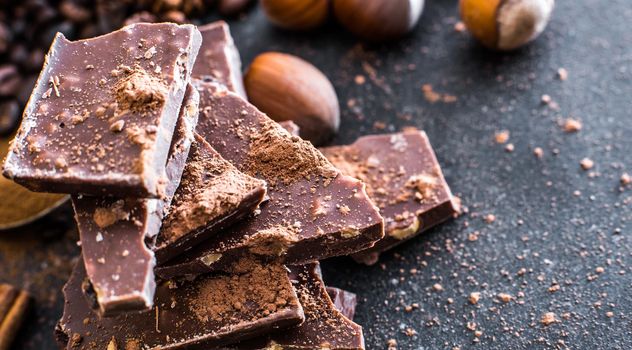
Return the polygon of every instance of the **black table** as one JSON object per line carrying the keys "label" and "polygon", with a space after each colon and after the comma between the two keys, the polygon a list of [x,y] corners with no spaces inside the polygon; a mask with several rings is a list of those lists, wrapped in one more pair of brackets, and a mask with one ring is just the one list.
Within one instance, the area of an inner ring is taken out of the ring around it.
{"label": "black table", "polygon": [[[377,266],[359,266],[345,257],[323,263],[327,283],[356,292],[360,300],[356,321],[364,326],[368,349],[385,349],[388,339],[396,339],[400,349],[528,349],[551,348],[593,349],[628,349],[632,347],[631,254],[632,187],[623,190],[618,180],[625,171],[632,172],[632,31],[632,8],[628,0],[591,0],[559,1],[547,31],[529,47],[507,54],[490,52],[476,45],[467,34],[453,30],[458,18],[456,1],[430,0],[413,35],[389,46],[364,46],[333,23],[308,35],[286,32],[270,27],[259,8],[230,24],[245,65],[261,52],[274,49],[305,57],[328,74],[336,88],[342,108],[342,129],[333,143],[349,143],[362,134],[395,131],[405,126],[415,126],[427,131],[450,185],[470,212],[384,255]],[[61,288],[78,253],[76,232],[68,208],[29,227],[0,235],[0,280],[26,287],[37,297],[36,307],[15,345],[16,349],[55,349],[51,331],[62,310]],[[456,102],[428,102],[421,90],[426,83],[436,92],[456,97]],[[584,128],[578,133],[563,133],[560,122],[570,116],[581,120]],[[513,153],[494,141],[495,131],[509,130]],[[578,162],[585,156],[595,161],[594,169],[582,171]],[[545,327],[540,318],[549,311],[560,321]],[[541,95],[548,94],[559,106],[559,111],[541,103]],[[470,292],[482,293],[477,306],[468,303]],[[513,299],[506,304],[498,299],[497,293],[509,293]],[[557,78],[559,67],[569,72],[566,82]],[[355,75],[364,75],[367,83],[356,85]],[[545,152],[539,160],[532,151],[539,146]],[[490,213],[497,218],[490,224],[483,219]],[[471,328],[481,331],[478,343]]]}

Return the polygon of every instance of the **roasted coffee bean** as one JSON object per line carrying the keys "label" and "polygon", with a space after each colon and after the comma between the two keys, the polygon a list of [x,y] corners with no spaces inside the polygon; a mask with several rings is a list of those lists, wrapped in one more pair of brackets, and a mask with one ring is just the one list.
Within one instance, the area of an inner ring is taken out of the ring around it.
{"label": "roasted coffee bean", "polygon": [[15,96],[19,90],[21,79],[17,67],[14,65],[2,65],[0,68],[0,95],[5,97],[10,96]]}
{"label": "roasted coffee bean", "polygon": [[6,53],[9,48],[11,41],[11,33],[7,26],[1,22],[0,23],[0,54]]}
{"label": "roasted coffee bean", "polygon": [[4,137],[10,135],[17,127],[19,122],[20,116],[20,108],[18,102],[14,100],[9,100],[0,102],[0,137]]}
{"label": "roasted coffee bean", "polygon": [[151,13],[146,11],[141,11],[143,12],[138,12],[134,14],[125,20],[124,25],[129,25],[129,24],[145,22],[150,23],[154,23],[158,21],[157,17]]}
{"label": "roasted coffee bean", "polygon": [[59,12],[66,18],[72,22],[77,23],[81,23],[86,22],[92,18],[92,12],[87,9],[88,8],[83,7],[76,2],[72,0],[63,0],[59,6]]}
{"label": "roasted coffee bean", "polygon": [[39,48],[35,48],[29,53],[28,57],[23,66],[26,71],[33,72],[39,72],[42,68],[45,56],[45,52]]}
{"label": "roasted coffee bean", "polygon": [[185,14],[183,12],[175,10],[173,10],[165,13],[162,17],[163,20],[180,24],[187,23],[187,18]]}
{"label": "roasted coffee bean", "polygon": [[38,78],[38,74],[33,74],[23,78],[17,97],[17,100],[21,106],[25,106],[32,93],[32,91]]}
{"label": "roasted coffee bean", "polygon": [[11,62],[17,65],[24,66],[29,57],[29,51],[25,45],[23,44],[17,44],[12,47],[9,53],[9,57]]}
{"label": "roasted coffee bean", "polygon": [[225,16],[235,16],[243,12],[252,4],[252,0],[219,0],[218,5],[218,9],[219,13]]}
{"label": "roasted coffee bean", "polygon": [[71,22],[67,21],[63,21],[54,24],[48,27],[43,31],[39,37],[39,47],[49,47],[54,38],[58,32],[62,33],[70,40],[76,39],[75,26]]}

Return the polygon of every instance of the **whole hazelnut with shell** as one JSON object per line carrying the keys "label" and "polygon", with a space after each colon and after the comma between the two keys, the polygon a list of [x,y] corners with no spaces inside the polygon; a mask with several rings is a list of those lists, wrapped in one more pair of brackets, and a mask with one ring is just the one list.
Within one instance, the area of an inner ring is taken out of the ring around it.
{"label": "whole hazelnut with shell", "polygon": [[329,0],[260,0],[261,7],[269,21],[282,28],[296,30],[306,30],[314,28],[320,25],[326,21],[329,13]]}
{"label": "whole hazelnut with shell", "polygon": [[333,0],[333,7],[334,13],[337,19],[343,26],[356,35],[368,41],[381,41],[398,38],[411,31],[417,23],[423,10],[424,0]]}
{"label": "whole hazelnut with shell", "polygon": [[459,8],[461,18],[470,33],[485,46],[497,50],[510,50],[518,48],[533,40],[540,35],[548,23],[554,6],[554,0],[460,0]]}
{"label": "whole hazelnut with shell", "polygon": [[315,145],[321,145],[333,136],[338,130],[340,122],[340,111],[337,96],[333,86],[329,80],[323,73],[310,63],[296,56],[275,52],[268,52],[259,55],[253,60],[244,77],[244,84],[250,102],[275,121],[280,122],[290,120],[299,126],[299,133],[302,138],[310,141]]}

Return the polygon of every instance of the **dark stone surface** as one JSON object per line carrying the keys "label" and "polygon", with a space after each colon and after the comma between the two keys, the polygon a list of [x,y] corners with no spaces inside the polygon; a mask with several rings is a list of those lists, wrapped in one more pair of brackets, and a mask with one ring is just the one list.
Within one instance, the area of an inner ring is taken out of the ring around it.
{"label": "dark stone surface", "polygon": [[[334,24],[313,33],[299,34],[272,29],[258,8],[230,25],[246,66],[260,51],[275,50],[293,53],[310,60],[331,78],[340,98],[343,120],[340,133],[333,143],[347,143],[364,134],[382,132],[373,127],[383,121],[388,131],[412,125],[426,130],[454,192],[461,197],[470,212],[384,255],[378,266],[364,267],[344,258],[324,263],[325,281],[357,293],[360,302],[355,319],[365,327],[367,349],[385,349],[388,338],[396,339],[400,349],[545,349],[554,348],[592,349],[628,349],[632,347],[631,254],[632,187],[622,190],[618,181],[623,172],[632,172],[632,127],[629,96],[632,85],[632,11],[627,0],[597,1],[593,0],[559,1],[551,22],[545,33],[534,44],[511,54],[494,53],[480,48],[465,34],[452,29],[457,20],[456,1],[429,1],[415,34],[389,46],[364,47]],[[78,251],[72,221],[49,219],[33,227],[0,236],[0,279],[29,288],[37,296],[37,308],[19,338],[16,349],[55,349],[51,330],[61,312],[61,286]],[[456,103],[427,102],[420,87],[430,83],[436,92],[455,95]],[[582,120],[584,128],[577,134],[564,133],[558,123],[569,115]],[[493,140],[495,131],[509,129],[515,149],[511,154]],[[561,322],[546,327],[539,321],[545,312],[554,312]],[[559,112],[541,104],[541,95],[548,94],[561,106]],[[589,171],[583,171],[578,164],[586,156],[597,164]],[[482,333],[478,345],[466,323],[473,322]],[[570,73],[567,82],[558,80],[555,72],[563,66]],[[505,304],[497,300],[497,293],[510,293],[515,299]],[[468,302],[470,292],[482,293],[477,306]],[[542,160],[533,155],[535,146],[545,150]],[[482,218],[488,214],[496,215],[496,221],[488,225]],[[353,82],[357,74],[365,75],[364,86]],[[408,312],[404,309],[415,302],[420,306]],[[557,292],[548,291],[555,283],[561,286]],[[441,293],[433,289],[434,283],[443,286]],[[478,231],[477,241],[467,239]],[[376,76],[372,79],[367,72],[374,69]],[[408,327],[417,334],[406,335]]]}

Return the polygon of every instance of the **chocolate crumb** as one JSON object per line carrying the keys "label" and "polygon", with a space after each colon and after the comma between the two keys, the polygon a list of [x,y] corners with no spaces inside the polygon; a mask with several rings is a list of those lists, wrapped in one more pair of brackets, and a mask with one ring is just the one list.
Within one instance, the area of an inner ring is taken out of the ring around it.
{"label": "chocolate crumb", "polygon": [[168,94],[168,89],[164,82],[157,77],[151,75],[146,71],[138,67],[129,74],[118,81],[114,87],[116,100],[120,109],[141,112],[153,109],[159,108],[163,105]]}
{"label": "chocolate crumb", "polygon": [[96,208],[93,215],[93,219],[97,226],[103,229],[121,220],[128,220],[130,216],[130,213],[124,209],[124,200],[117,200],[112,206],[105,208]]}

